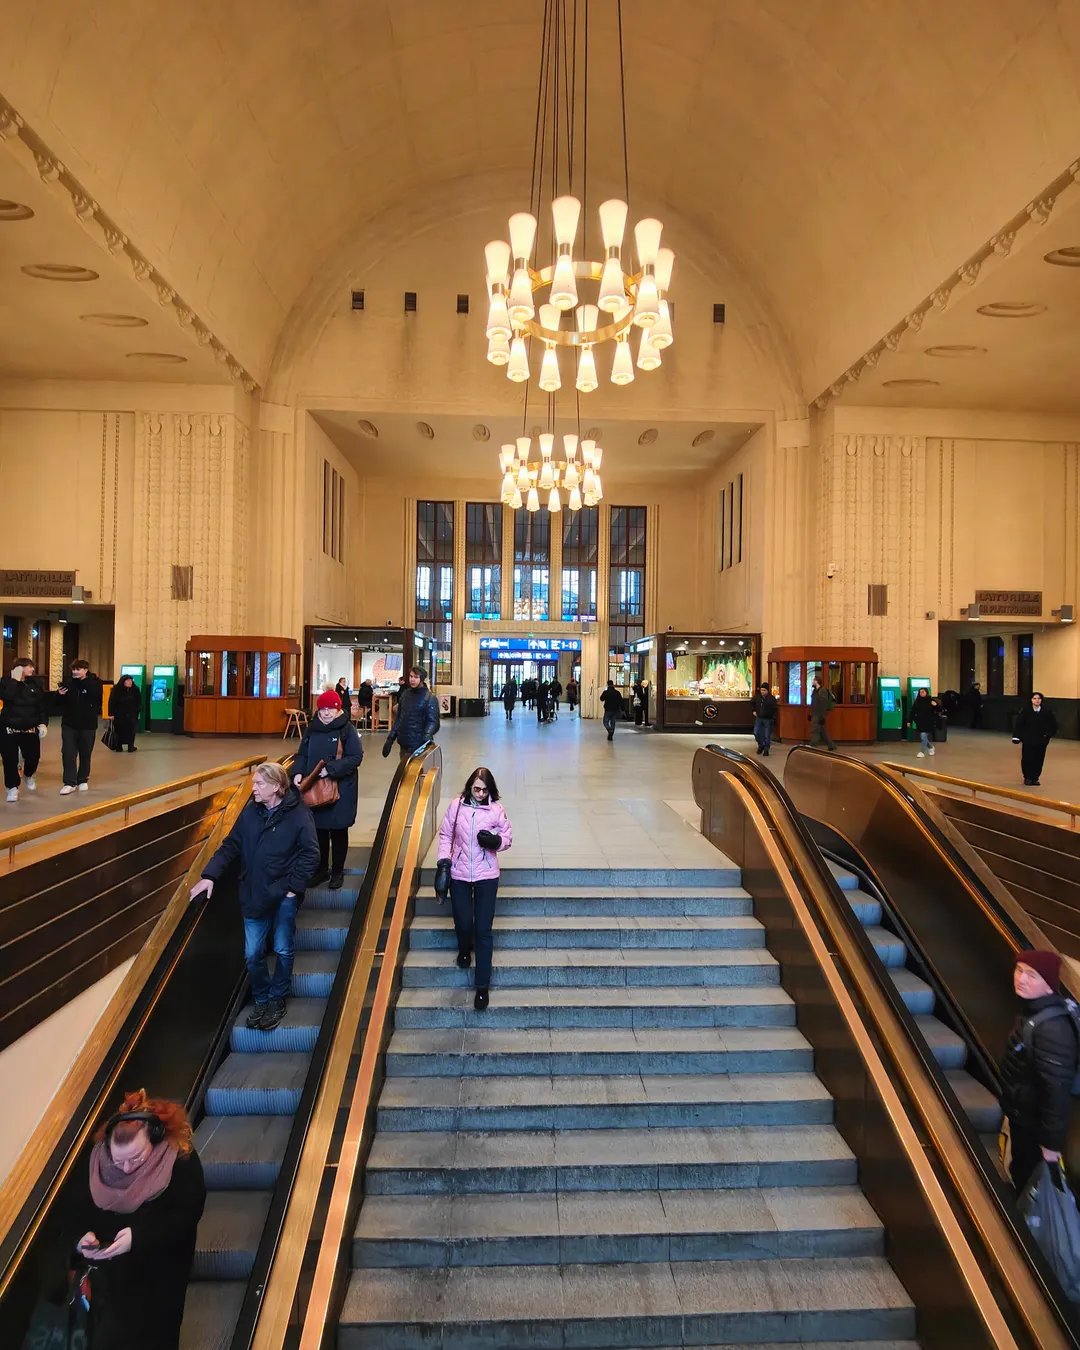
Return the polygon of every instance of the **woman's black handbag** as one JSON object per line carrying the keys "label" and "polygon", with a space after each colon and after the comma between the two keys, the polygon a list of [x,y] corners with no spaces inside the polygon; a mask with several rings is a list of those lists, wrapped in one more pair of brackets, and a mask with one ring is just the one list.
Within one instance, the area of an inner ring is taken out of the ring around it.
{"label": "woman's black handbag", "polygon": [[437,860],[434,882],[434,891],[441,904],[447,898],[450,888],[450,876],[451,862],[449,858]]}
{"label": "woman's black handbag", "polygon": [[122,750],[122,745],[119,739],[114,720],[110,718],[101,737],[101,743],[108,749],[112,751],[118,751]]}

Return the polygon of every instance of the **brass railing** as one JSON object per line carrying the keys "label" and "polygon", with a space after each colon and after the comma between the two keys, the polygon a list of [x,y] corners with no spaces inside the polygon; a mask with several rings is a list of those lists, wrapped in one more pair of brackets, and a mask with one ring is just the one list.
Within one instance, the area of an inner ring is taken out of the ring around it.
{"label": "brass railing", "polygon": [[55,833],[64,832],[98,819],[122,812],[124,824],[129,821],[131,810],[144,804],[193,789],[199,796],[203,784],[239,774],[265,761],[268,756],[258,755],[200,771],[175,780],[42,820],[0,833],[0,853],[6,850],[9,864],[15,860],[15,851],[21,845],[41,839]]}
{"label": "brass railing", "polygon": [[884,761],[881,766],[898,774],[919,778],[965,791],[974,799],[995,797],[1024,804],[1045,812],[1053,812],[1069,817],[1070,828],[1076,829],[1080,811],[1080,805],[1010,788],[988,784],[939,773],[920,767],[898,762]]}

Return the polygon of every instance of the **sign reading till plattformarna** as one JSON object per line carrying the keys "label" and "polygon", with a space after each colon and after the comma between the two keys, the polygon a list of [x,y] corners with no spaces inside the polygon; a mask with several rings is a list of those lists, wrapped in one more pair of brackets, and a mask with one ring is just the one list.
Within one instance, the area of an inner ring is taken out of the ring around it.
{"label": "sign reading till plattformarna", "polygon": [[0,569],[0,595],[15,597],[42,598],[62,598],[70,600],[76,576],[75,571],[17,570]]}
{"label": "sign reading till plattformarna", "polygon": [[998,616],[1035,617],[1042,616],[1043,592],[1012,590],[976,590],[974,603],[979,606],[981,616]]}

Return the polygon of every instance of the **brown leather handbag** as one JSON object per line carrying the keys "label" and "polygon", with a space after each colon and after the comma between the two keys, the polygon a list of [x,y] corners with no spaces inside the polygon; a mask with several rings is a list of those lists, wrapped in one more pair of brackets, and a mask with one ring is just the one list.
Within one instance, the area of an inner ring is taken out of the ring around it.
{"label": "brown leather handbag", "polygon": [[[330,805],[339,800],[340,795],[338,781],[330,777],[320,777],[320,773],[326,765],[326,760],[320,760],[311,773],[302,779],[298,789],[304,803],[313,809]],[[341,759],[343,752],[343,737],[339,736],[335,759]]]}

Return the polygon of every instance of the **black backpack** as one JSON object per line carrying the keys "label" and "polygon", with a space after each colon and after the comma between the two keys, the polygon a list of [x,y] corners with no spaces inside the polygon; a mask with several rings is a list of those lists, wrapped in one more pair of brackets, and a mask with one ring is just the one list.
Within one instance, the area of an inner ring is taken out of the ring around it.
{"label": "black backpack", "polygon": [[1024,1020],[1021,1034],[1023,1047],[1026,1053],[1030,1054],[1035,1029],[1045,1022],[1061,1017],[1068,1017],[1072,1024],[1078,1047],[1078,1060],[1074,1070],[1072,1093],[1073,1097],[1080,1097],[1080,1008],[1074,1000],[1066,998],[1063,1004],[1051,1006],[1043,1009]]}

